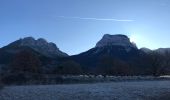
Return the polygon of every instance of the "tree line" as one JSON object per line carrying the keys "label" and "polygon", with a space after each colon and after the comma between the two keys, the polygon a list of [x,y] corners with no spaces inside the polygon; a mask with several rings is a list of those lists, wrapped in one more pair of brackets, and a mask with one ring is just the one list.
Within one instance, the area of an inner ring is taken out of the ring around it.
{"label": "tree line", "polygon": [[[45,73],[44,67],[46,67],[41,60],[39,56],[35,53],[30,51],[25,50],[16,54],[13,60],[1,74],[1,81],[8,84],[13,83],[24,83],[28,81],[37,80],[41,80],[44,76],[42,75],[51,74],[60,76],[65,75],[76,75],[91,74],[83,69],[82,65],[72,60],[68,60],[60,62],[57,64],[52,66],[52,69],[47,73]],[[134,75],[149,75],[158,76],[163,75],[170,74],[170,52],[166,51],[162,53],[154,51],[144,55],[133,62],[129,62],[108,56],[103,56],[100,60],[97,66],[96,66],[93,74],[104,75],[117,75],[121,76]]]}

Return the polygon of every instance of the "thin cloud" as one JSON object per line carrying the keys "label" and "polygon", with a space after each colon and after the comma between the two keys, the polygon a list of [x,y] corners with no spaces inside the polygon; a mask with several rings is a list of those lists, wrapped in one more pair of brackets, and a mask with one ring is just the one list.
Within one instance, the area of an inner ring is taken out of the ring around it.
{"label": "thin cloud", "polygon": [[88,20],[92,20],[101,21],[112,21],[125,22],[131,22],[135,20],[125,19],[119,19],[105,18],[91,18],[77,17],[71,17],[61,16],[57,16],[60,18],[74,19]]}

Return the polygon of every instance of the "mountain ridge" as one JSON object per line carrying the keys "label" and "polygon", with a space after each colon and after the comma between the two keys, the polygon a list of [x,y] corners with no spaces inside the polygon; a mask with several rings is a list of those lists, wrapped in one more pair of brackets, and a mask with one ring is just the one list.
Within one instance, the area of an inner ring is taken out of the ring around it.
{"label": "mountain ridge", "polygon": [[46,56],[51,57],[58,57],[56,56],[61,57],[65,57],[69,55],[65,53],[59,50],[60,49],[56,46],[57,45],[51,42],[47,42],[45,39],[41,38],[37,39],[37,40],[32,37],[26,37],[24,38],[20,38],[20,39],[15,41],[4,47],[1,49],[13,49],[23,47],[29,47],[40,53],[41,53]]}
{"label": "mountain ridge", "polygon": [[[152,52],[152,50],[145,48],[138,49],[136,45],[130,41],[130,39],[125,35],[118,34],[116,35],[112,35],[106,34],[98,41],[94,47],[86,51],[79,54],[70,56],[63,52],[59,50],[59,48],[54,43],[48,42],[44,39],[43,38],[35,39],[32,37],[20,38],[22,39],[17,40],[2,48],[0,48],[0,65],[2,64],[6,64],[7,66],[14,60],[15,54],[16,54],[24,50],[29,50],[29,52],[32,52],[36,54],[40,58],[42,62],[46,62],[42,65],[45,69],[49,70],[53,70],[62,63],[64,62],[71,61],[78,63],[82,68],[84,72],[88,73],[97,74],[102,74],[97,72],[100,68],[105,69],[107,69],[104,67],[113,67],[117,68],[115,70],[119,69],[119,66],[127,66],[120,69],[123,70],[127,68],[128,68],[133,71],[123,71],[124,75],[127,74],[127,75],[134,74],[132,75],[145,74],[147,71],[149,74],[148,68],[150,68],[150,65],[146,66],[148,57],[148,53]],[[112,74],[116,75],[120,75],[121,71],[117,74],[114,74],[118,72],[112,72]],[[115,64],[120,64],[118,65],[113,65]]]}

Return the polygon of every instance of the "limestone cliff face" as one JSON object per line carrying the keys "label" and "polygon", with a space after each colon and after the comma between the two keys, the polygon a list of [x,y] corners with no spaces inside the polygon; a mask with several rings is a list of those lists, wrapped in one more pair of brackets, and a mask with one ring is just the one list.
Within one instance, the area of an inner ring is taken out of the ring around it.
{"label": "limestone cliff face", "polygon": [[105,34],[101,40],[96,44],[96,48],[97,47],[101,48],[99,47],[113,46],[121,46],[128,50],[128,49],[132,48],[136,48],[137,49],[136,45],[134,43],[130,42],[130,40],[126,35],[122,35],[118,34],[119,35],[113,35]]}
{"label": "limestone cliff face", "polygon": [[37,39],[37,40],[32,37],[25,37],[27,38],[23,38],[14,42],[14,43],[9,44],[8,47],[13,47],[14,45],[18,47],[24,47],[22,46],[29,47],[42,54],[46,56],[52,57],[55,56],[63,57],[68,56],[67,54],[59,50],[60,49],[56,46],[57,45],[51,42],[47,42],[45,39],[41,38]]}

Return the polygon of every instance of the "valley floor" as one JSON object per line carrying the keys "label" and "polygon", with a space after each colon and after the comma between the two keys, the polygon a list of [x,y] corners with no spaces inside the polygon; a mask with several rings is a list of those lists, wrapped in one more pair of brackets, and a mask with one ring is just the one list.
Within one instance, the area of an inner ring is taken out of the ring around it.
{"label": "valley floor", "polygon": [[[160,96],[169,96],[170,94],[170,81],[164,81],[166,80],[162,81],[146,81],[126,82],[117,82],[103,83],[83,84],[77,84],[57,85],[48,85],[28,86],[10,86],[6,87],[0,91],[0,100],[165,100],[165,98]],[[167,97],[167,100],[169,100],[170,98]]]}

